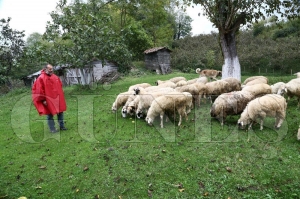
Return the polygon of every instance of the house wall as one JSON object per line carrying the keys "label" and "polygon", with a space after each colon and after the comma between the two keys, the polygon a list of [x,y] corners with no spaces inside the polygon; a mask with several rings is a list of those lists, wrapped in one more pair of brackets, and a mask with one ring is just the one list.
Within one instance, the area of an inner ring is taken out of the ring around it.
{"label": "house wall", "polygon": [[166,74],[171,72],[170,67],[170,53],[168,50],[164,49],[152,53],[146,54],[145,55],[145,64],[146,68],[150,70],[155,71],[159,70],[161,74]]}
{"label": "house wall", "polygon": [[[93,67],[87,68],[63,68],[64,72],[60,74],[60,78],[64,86],[78,84],[84,85],[88,85],[92,82],[96,82],[100,81],[103,76],[111,72],[117,71],[117,67],[114,63],[108,62],[107,61],[103,67],[101,61],[96,61],[92,63]],[[31,81],[32,86],[34,82],[38,76],[39,75],[32,75],[25,81]]]}

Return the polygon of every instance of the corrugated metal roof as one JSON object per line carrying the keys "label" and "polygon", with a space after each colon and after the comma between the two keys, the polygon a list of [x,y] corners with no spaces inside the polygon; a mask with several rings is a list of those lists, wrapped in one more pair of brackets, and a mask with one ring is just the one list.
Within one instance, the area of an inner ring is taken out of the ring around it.
{"label": "corrugated metal roof", "polygon": [[143,52],[146,54],[147,54],[155,52],[163,49],[168,49],[166,50],[172,51],[166,47],[156,47],[154,48],[148,49]]}

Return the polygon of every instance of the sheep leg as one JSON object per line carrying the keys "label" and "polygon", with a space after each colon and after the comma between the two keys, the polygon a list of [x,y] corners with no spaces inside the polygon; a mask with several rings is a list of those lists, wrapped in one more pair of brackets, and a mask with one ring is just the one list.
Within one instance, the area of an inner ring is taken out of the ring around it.
{"label": "sheep leg", "polygon": [[160,119],[161,123],[160,124],[161,128],[163,128],[163,119],[164,113],[161,113],[160,115]]}
{"label": "sheep leg", "polygon": [[248,130],[252,129],[252,127],[253,121],[251,121],[249,125]]}
{"label": "sheep leg", "polygon": [[260,119],[260,130],[263,130],[263,119],[264,118]]}
{"label": "sheep leg", "polygon": [[180,126],[182,121],[182,117],[180,113],[179,115],[179,119],[178,126]]}
{"label": "sheep leg", "polygon": [[277,116],[275,124],[275,128],[278,129],[280,128],[283,122],[283,119],[282,119],[278,117]]}

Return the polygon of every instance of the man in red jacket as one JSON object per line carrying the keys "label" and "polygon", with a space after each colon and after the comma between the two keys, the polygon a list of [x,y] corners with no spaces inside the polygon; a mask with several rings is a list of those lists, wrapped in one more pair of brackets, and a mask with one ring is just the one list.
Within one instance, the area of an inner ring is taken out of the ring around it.
{"label": "man in red jacket", "polygon": [[53,116],[57,114],[57,118],[60,126],[60,130],[67,130],[64,125],[63,111],[66,111],[66,103],[62,87],[62,83],[59,77],[53,74],[53,67],[51,64],[47,64],[43,70],[41,71],[41,75],[35,80],[32,90],[32,96],[33,102],[40,116],[41,115],[47,115],[48,126],[49,126],[51,132],[54,133],[58,132],[55,127]]}

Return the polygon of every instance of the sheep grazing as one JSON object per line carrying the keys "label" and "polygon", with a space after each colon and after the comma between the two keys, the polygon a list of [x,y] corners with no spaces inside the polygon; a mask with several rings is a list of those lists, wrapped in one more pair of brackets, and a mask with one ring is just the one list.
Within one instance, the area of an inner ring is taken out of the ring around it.
{"label": "sheep grazing", "polygon": [[140,84],[136,84],[129,87],[128,91],[133,91],[136,87],[140,87],[144,88],[149,87],[152,85],[148,83],[142,83]]}
{"label": "sheep grazing", "polygon": [[158,85],[160,87],[165,87],[176,88],[177,84],[178,83],[175,84],[174,82],[168,81],[163,83]]}
{"label": "sheep grazing", "polygon": [[185,117],[187,121],[188,119],[186,109],[187,106],[191,106],[192,104],[192,99],[183,94],[173,94],[171,95],[165,95],[158,97],[152,102],[150,107],[147,113],[146,119],[145,119],[148,124],[152,125],[154,120],[156,116],[160,115],[160,125],[162,129],[163,127],[163,119],[165,112],[169,112],[173,113],[176,109],[179,115],[179,119],[178,126],[180,126],[182,121],[182,117]]}
{"label": "sheep grazing", "polygon": [[256,85],[247,86],[242,89],[242,91],[245,91],[249,92],[256,97],[257,97],[267,94],[271,94],[272,92],[271,86],[270,86],[267,84],[254,84]]}
{"label": "sheep grazing", "polygon": [[169,87],[168,87],[153,86],[149,87],[146,88],[138,87],[134,89],[134,93],[137,95],[141,93],[142,92],[151,92],[160,91],[164,91],[168,92],[170,91],[174,91],[174,89]]}
{"label": "sheep grazing", "polygon": [[135,99],[128,104],[129,105],[123,106],[122,111],[122,116],[125,117],[126,117],[128,113],[131,117],[132,116],[136,114],[136,110],[139,103],[140,97],[139,95],[136,95]]}
{"label": "sheep grazing", "polygon": [[199,91],[197,87],[195,86],[197,85],[192,84],[190,85],[188,85],[175,88],[175,91],[182,92],[190,92],[188,93],[192,94],[195,104],[201,105],[200,104],[199,99],[200,101]]}
{"label": "sheep grazing", "polygon": [[298,73],[293,74],[297,76],[297,78],[300,78],[300,72],[296,72]]}
{"label": "sheep grazing", "polygon": [[176,83],[176,87],[179,87],[183,86],[188,85],[187,81],[183,80],[181,80]]}
{"label": "sheep grazing", "polygon": [[215,78],[219,76],[220,78],[222,75],[222,71],[215,70],[209,69],[202,70],[199,68],[197,68],[196,70],[196,74],[197,72],[201,77],[205,76],[210,78],[210,80],[215,79],[213,80],[217,80],[217,78]]}
{"label": "sheep grazing", "polygon": [[112,106],[111,110],[114,112],[118,110],[121,106],[125,105],[126,101],[128,100],[129,96],[130,96],[134,93],[132,91],[128,91],[126,92],[120,93],[116,98]]}
{"label": "sheep grazing", "polygon": [[[137,95],[135,95],[134,91],[128,98],[126,102],[122,108],[121,111],[122,117],[126,117],[127,115],[127,110],[130,105],[131,107],[135,105],[136,101],[135,100],[137,97]],[[131,113],[130,111],[129,113]]]}
{"label": "sheep grazing", "polygon": [[229,87],[227,92],[236,91],[240,91],[241,89],[241,84],[240,80],[237,79],[232,77],[229,77],[221,80],[225,81],[229,83]]}
{"label": "sheep grazing", "polygon": [[185,81],[187,82],[187,84],[191,84],[196,83],[199,78],[195,78],[193,79]]}
{"label": "sheep grazing", "polygon": [[208,81],[207,77],[205,76],[203,77],[201,77],[197,78],[197,82],[206,84]]}
{"label": "sheep grazing", "polygon": [[278,94],[282,96],[284,96],[284,95],[286,92],[285,86],[286,87],[284,82],[278,82],[276,83],[272,85],[271,84],[272,93],[274,94]]}
{"label": "sheep grazing", "polygon": [[145,90],[141,90],[137,93],[137,90],[135,90],[138,95],[140,96],[139,102],[136,110],[136,114],[138,118],[140,118],[142,117],[144,112],[147,112],[153,100],[158,97],[167,93],[174,91],[174,89],[170,88],[161,88],[161,89],[156,91],[150,92],[146,92]]}
{"label": "sheep grazing", "polygon": [[268,79],[264,78],[256,78],[256,79],[249,81],[245,84],[242,86],[246,87],[244,86],[249,86],[257,84],[261,84],[262,83],[267,84],[268,83]]}
{"label": "sheep grazing", "polygon": [[285,90],[286,88],[286,93],[288,97],[288,100],[294,96],[296,96],[298,101],[298,108],[300,104],[300,78],[295,78],[297,79],[293,79],[286,83]]}
{"label": "sheep grazing", "polygon": [[244,80],[243,85],[245,85],[249,82],[259,78],[266,79],[268,84],[268,80],[267,77],[263,76],[252,76]]}
{"label": "sheep grazing", "polygon": [[236,115],[242,113],[245,108],[249,102],[255,98],[255,96],[248,92],[242,91],[234,91],[236,92],[224,93],[217,97],[212,106],[210,110],[211,117],[213,117],[219,120],[222,126],[223,126],[226,119],[227,115]]}
{"label": "sheep grazing", "polygon": [[227,93],[230,86],[228,82],[221,80],[216,80],[218,81],[209,82],[205,84],[207,87],[207,94],[208,96],[211,100],[212,103],[217,97],[223,93]]}
{"label": "sheep grazing", "polygon": [[275,123],[275,129],[279,129],[283,122],[285,118],[286,114],[286,110],[287,104],[285,98],[279,95],[275,94],[268,94],[250,101],[242,113],[238,121],[238,123],[239,127],[243,129],[246,125],[249,125],[248,129],[252,129],[252,123],[257,120],[255,119],[260,119],[260,130],[263,130],[263,121],[266,116],[274,117],[276,118]]}
{"label": "sheep grazing", "polygon": [[154,83],[157,85],[159,85],[166,82],[170,81],[176,84],[178,82],[182,80],[185,80],[186,82],[186,78],[184,77],[176,77],[172,78],[168,80],[164,81],[160,80],[158,80]]}
{"label": "sheep grazing", "polygon": [[167,93],[166,92],[165,96],[177,97],[178,96],[185,96],[186,98],[186,113],[188,114],[190,113],[192,108],[193,108],[193,97],[191,93],[187,92],[182,92],[175,91]]}

